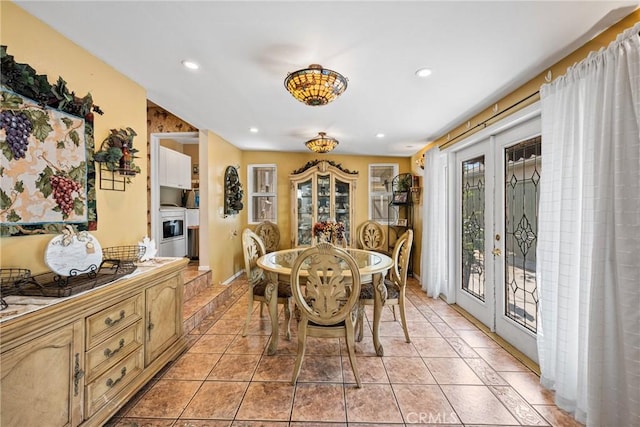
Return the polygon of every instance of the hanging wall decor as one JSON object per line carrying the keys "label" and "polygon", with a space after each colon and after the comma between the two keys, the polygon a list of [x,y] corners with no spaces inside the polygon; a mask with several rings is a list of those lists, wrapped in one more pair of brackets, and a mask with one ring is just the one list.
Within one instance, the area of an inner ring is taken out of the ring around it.
{"label": "hanging wall decor", "polygon": [[18,64],[6,52],[6,47],[2,46],[0,52],[0,65],[2,69],[2,86],[0,90],[0,187],[0,228],[2,236],[14,236],[34,234],[60,233],[67,224],[72,224],[80,231],[97,229],[97,220],[95,194],[95,170],[93,164],[93,112],[102,113],[98,106],[94,106],[90,94],[80,99],[66,88],[66,82],[60,77],[54,86],[49,84],[45,76],[36,74],[34,69],[25,64]]}
{"label": "hanging wall decor", "polygon": [[225,184],[224,213],[225,216],[230,215],[234,215],[240,212],[243,208],[242,197],[243,199],[243,189],[236,168],[232,166],[228,166],[225,171],[225,175],[224,180]]}

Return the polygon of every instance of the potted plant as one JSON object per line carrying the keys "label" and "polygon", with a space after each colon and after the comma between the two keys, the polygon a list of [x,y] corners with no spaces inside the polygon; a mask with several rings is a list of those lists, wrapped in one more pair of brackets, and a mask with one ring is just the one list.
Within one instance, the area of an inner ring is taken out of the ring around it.
{"label": "potted plant", "polygon": [[118,172],[123,175],[129,175],[133,176],[142,171],[133,161],[138,150],[133,147],[133,138],[138,135],[132,128],[128,127],[125,129],[111,129],[109,135],[102,143],[99,151],[94,153],[94,159],[96,162],[103,163],[107,170],[114,172]]}

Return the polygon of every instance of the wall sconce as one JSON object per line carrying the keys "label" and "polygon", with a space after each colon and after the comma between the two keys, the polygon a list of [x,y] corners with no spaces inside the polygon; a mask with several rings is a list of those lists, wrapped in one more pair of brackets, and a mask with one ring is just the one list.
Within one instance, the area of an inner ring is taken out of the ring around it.
{"label": "wall sconce", "polygon": [[424,170],[424,165],[425,157],[424,153],[415,161],[417,166],[421,169]]}

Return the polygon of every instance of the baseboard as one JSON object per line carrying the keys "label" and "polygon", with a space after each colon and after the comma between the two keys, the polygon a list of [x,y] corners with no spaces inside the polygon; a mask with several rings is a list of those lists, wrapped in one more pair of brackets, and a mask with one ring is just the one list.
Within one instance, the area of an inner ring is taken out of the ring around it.
{"label": "baseboard", "polygon": [[237,272],[232,276],[220,284],[224,285],[227,285],[240,276],[244,273],[244,270],[241,270]]}

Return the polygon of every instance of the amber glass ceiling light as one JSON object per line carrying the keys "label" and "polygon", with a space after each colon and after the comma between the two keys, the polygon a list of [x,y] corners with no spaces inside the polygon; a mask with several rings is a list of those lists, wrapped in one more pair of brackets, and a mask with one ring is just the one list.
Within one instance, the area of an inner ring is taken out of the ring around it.
{"label": "amber glass ceiling light", "polygon": [[312,139],[308,140],[305,144],[308,149],[316,153],[326,153],[331,151],[336,148],[339,143],[335,138],[327,137],[325,132],[319,132],[318,136]]}
{"label": "amber glass ceiling light", "polygon": [[286,78],[284,82],[286,88],[295,98],[304,103],[311,106],[326,105],[335,99],[345,91],[347,87],[347,79],[340,74],[332,70],[324,69],[321,65],[315,64],[311,64],[307,69],[303,69],[290,73]]}

